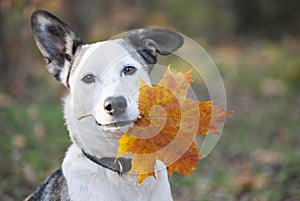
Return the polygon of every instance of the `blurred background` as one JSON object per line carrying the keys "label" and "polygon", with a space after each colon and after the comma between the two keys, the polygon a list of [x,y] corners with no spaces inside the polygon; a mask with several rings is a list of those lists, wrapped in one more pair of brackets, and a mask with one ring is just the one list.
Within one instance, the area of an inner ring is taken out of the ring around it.
{"label": "blurred background", "polygon": [[300,40],[300,0],[254,0],[250,1],[228,0],[192,0],[188,1],[178,0],[113,0],[91,1],[69,0],[60,1],[24,0],[0,0],[0,45],[0,200],[7,201],[21,200],[30,193],[52,172],[59,167],[70,142],[63,119],[61,98],[67,91],[49,75],[45,67],[44,62],[34,42],[31,31],[30,20],[31,13],[36,9],[45,9],[60,17],[74,29],[86,43],[104,40],[121,32],[143,27],[170,27],[192,38],[205,48],[216,63],[226,86],[229,110],[234,110],[234,114],[229,117],[218,145],[208,158],[199,161],[198,169],[193,176],[182,177],[177,174],[171,177],[173,195],[175,201],[300,201]]}

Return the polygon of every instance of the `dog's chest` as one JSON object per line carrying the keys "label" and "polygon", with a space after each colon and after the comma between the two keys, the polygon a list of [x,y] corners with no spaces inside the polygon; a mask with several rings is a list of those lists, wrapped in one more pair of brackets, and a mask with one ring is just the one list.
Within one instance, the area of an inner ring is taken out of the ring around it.
{"label": "dog's chest", "polygon": [[142,183],[139,187],[137,184],[137,179],[134,175],[130,175],[126,174],[120,176],[115,172],[109,170],[97,165],[83,156],[82,155],[80,149],[73,145],[72,145],[68,152],[63,164],[62,168],[67,181],[70,199],[76,201],[88,200],[91,201],[108,201],[106,200],[115,201],[135,201],[148,200],[147,197],[151,197],[151,194],[154,188],[155,182],[153,178],[149,178],[149,180]]}
{"label": "dog's chest", "polygon": [[115,201],[137,201],[148,200],[147,198],[150,192],[145,192],[145,188],[141,191],[142,187],[137,187],[129,184],[125,185],[121,180],[117,186],[114,182],[110,183],[108,180],[94,177],[95,178],[83,179],[79,180],[79,182],[76,178],[68,180],[69,195],[72,201],[80,201],[84,200],[95,201],[108,201],[106,200]]}

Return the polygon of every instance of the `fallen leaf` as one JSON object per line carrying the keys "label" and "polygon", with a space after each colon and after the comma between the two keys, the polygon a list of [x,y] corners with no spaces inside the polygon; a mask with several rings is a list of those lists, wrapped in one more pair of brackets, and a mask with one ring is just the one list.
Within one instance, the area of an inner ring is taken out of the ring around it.
{"label": "fallen leaf", "polygon": [[27,144],[26,140],[27,139],[22,136],[23,135],[16,134],[13,138],[13,144],[14,148],[21,149],[25,148]]}
{"label": "fallen leaf", "polygon": [[203,102],[198,102],[186,97],[189,87],[192,82],[191,78],[192,70],[185,73],[174,73],[168,68],[160,82],[154,87],[148,86],[142,79],[139,91],[139,96],[138,105],[141,117],[136,120],[133,126],[120,138],[119,142],[118,157],[128,154],[133,154],[131,173],[138,173],[138,183],[142,182],[149,176],[155,176],[155,165],[157,160],[162,161],[168,168],[168,174],[169,176],[176,172],[182,175],[191,174],[196,169],[196,165],[201,155],[194,142],[195,135],[205,134],[220,134],[218,129],[221,123],[225,121],[226,115],[232,112],[225,111],[221,105],[213,105],[213,101]]}

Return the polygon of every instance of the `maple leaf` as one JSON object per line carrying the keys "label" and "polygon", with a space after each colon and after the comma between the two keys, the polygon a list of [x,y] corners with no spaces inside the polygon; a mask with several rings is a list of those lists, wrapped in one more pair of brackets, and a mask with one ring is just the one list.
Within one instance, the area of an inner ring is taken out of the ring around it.
{"label": "maple leaf", "polygon": [[147,86],[142,79],[139,91],[139,96],[138,105],[141,117],[135,121],[133,127],[128,130],[127,133],[122,136],[119,141],[118,158],[129,153],[133,154],[131,173],[138,173],[138,183],[142,182],[149,176],[155,177],[155,165],[157,160],[162,161],[168,168],[168,176],[177,171],[180,175],[192,174],[201,155],[194,141],[195,135],[208,134],[219,134],[219,125],[225,121],[226,115],[232,112],[225,111],[221,105],[213,105],[213,101],[203,102],[198,102],[186,97],[189,87],[192,82],[191,78],[192,70],[185,73],[173,73],[168,67],[161,81],[154,87]]}

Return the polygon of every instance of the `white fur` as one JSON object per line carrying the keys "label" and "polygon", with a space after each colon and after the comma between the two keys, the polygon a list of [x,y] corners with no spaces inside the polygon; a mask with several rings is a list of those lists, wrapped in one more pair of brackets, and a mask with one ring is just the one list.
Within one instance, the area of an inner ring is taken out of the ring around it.
{"label": "white fur", "polygon": [[161,170],[156,172],[156,179],[149,177],[139,185],[137,183],[137,176],[133,174],[124,174],[120,176],[117,173],[102,167],[94,163],[82,155],[80,148],[77,145],[73,144],[69,149],[62,165],[64,176],[66,177],[69,191],[69,195],[72,201],[131,201],[170,201],[172,200],[170,188],[167,177],[167,173],[162,163],[158,161],[155,168]]}
{"label": "white fur", "polygon": [[[122,120],[135,120],[139,116],[137,101],[138,103],[138,91],[140,77],[149,83],[149,75],[141,65],[128,54],[128,51],[115,41],[106,41],[82,47],[83,54],[78,64],[70,76],[70,93],[65,97],[64,104],[65,117],[73,144],[66,154],[62,167],[65,178],[66,176],[70,197],[72,201],[139,201],[171,201],[172,199],[166,168],[162,162],[158,161],[156,165],[156,179],[149,177],[140,185],[137,184],[137,176],[133,174],[124,174],[120,176],[115,172],[97,165],[88,159],[82,154],[81,149],[98,157],[116,157],[120,136],[129,128],[107,128],[98,126],[95,121],[104,124]],[[103,103],[106,98],[115,95],[121,95],[125,97],[128,104],[128,108],[125,114],[116,119],[106,113],[103,108]],[[126,76],[119,74],[124,66],[129,64],[135,66],[138,70],[134,75]],[[97,78],[95,83],[86,84],[81,80],[86,73],[91,73],[95,74]],[[89,114],[93,115],[79,120],[78,117]]]}

